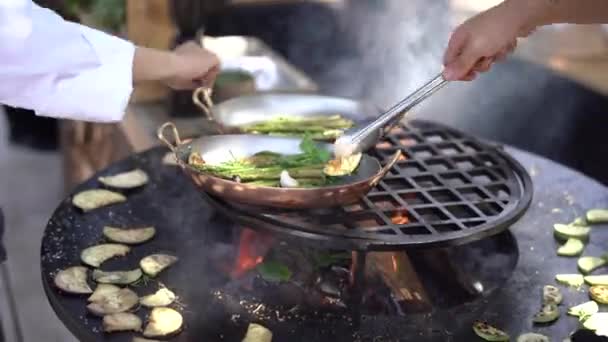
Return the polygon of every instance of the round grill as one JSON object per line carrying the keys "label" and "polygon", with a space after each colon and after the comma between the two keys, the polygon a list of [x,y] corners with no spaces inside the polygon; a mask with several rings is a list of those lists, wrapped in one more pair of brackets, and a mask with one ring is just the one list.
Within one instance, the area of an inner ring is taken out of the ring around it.
{"label": "round grill", "polygon": [[530,177],[521,165],[498,147],[481,141],[456,130],[436,123],[416,120],[394,127],[371,153],[383,162],[399,148],[407,157],[397,163],[388,175],[365,197],[357,204],[339,208],[305,211],[281,210],[242,205],[225,201],[207,194],[202,195],[229,217],[255,228],[265,229],[291,236],[306,237],[317,241],[326,247],[347,248],[362,250],[385,250],[398,248],[447,246],[471,242],[505,230],[524,213],[532,200],[532,185]]}

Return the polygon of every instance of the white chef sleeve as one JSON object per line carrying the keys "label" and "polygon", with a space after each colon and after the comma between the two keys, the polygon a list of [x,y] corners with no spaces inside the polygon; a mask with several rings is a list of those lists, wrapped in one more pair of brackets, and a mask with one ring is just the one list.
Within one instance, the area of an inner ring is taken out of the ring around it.
{"label": "white chef sleeve", "polygon": [[30,0],[0,0],[0,102],[6,105],[34,110],[37,115],[96,122],[114,122],[122,119],[133,89],[132,71],[135,48],[132,43],[90,28],[63,20],[59,15],[47,9],[39,7]]}

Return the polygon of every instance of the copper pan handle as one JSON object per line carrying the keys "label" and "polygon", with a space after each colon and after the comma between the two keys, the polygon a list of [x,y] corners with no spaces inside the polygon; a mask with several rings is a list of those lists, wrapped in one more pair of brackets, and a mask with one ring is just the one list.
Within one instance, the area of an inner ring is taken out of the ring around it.
{"label": "copper pan handle", "polygon": [[380,181],[390,170],[394,165],[400,158],[402,154],[401,150],[398,150],[391,158],[387,164],[382,168],[379,171],[371,180],[369,184],[373,187],[377,186]]}
{"label": "copper pan handle", "polygon": [[208,120],[213,121],[214,119],[211,110],[213,106],[213,102],[211,98],[211,94],[212,90],[206,87],[199,87],[193,92],[192,99],[195,104],[205,113]]}
{"label": "copper pan handle", "polygon": [[[176,153],[178,147],[183,143],[179,135],[177,128],[173,122],[166,122],[158,128],[157,132],[157,136],[172,152]],[[168,138],[164,133],[169,129],[173,137],[174,143],[170,142]]]}

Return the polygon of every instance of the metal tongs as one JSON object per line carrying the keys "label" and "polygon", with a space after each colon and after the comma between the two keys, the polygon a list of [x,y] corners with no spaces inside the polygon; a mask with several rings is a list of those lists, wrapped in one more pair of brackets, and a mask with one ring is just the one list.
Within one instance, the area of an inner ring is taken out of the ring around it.
{"label": "metal tongs", "polygon": [[449,82],[444,78],[442,72],[435,77],[384,113],[379,116],[376,120],[365,126],[346,133],[336,141],[335,150],[337,156],[345,156],[360,152],[363,152],[374,146],[380,138],[412,108],[433,94]]}

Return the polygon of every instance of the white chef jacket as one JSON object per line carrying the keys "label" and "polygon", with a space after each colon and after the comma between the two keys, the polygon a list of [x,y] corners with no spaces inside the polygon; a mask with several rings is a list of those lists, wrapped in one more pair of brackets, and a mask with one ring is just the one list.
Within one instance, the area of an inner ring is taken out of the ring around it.
{"label": "white chef jacket", "polygon": [[31,109],[38,115],[95,122],[114,122],[122,119],[133,88],[132,71],[135,48],[132,43],[90,28],[64,20],[51,10],[38,6],[30,0],[0,0],[0,103],[15,107]]}

